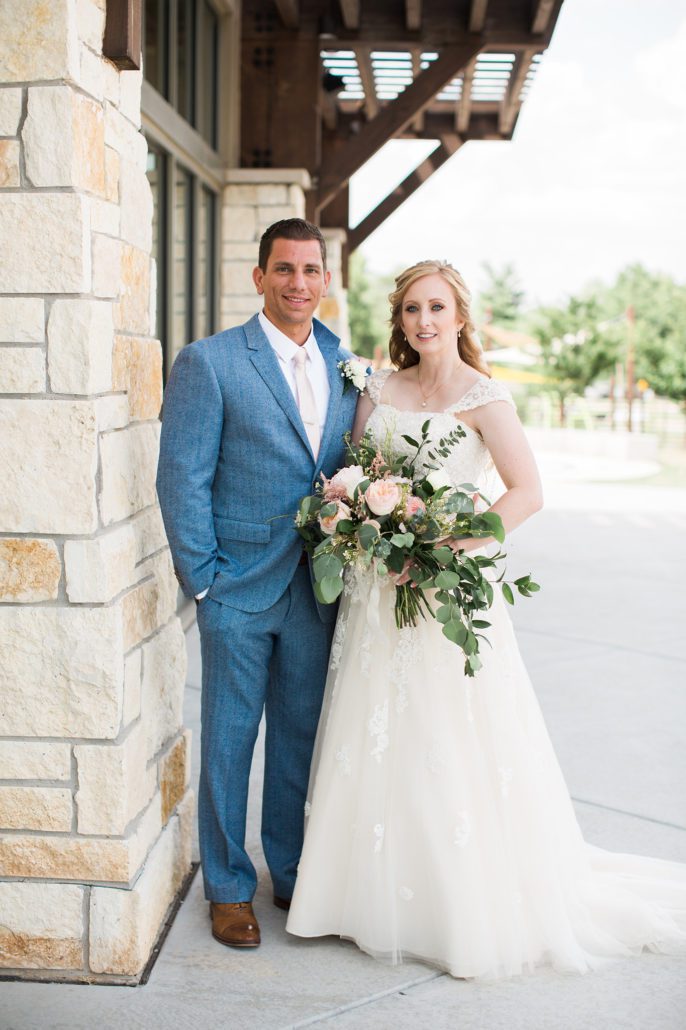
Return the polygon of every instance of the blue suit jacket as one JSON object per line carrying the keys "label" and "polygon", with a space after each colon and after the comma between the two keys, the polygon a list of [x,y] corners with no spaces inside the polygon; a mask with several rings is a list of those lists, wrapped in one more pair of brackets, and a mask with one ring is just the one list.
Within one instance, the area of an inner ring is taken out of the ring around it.
{"label": "blue suit jacket", "polygon": [[[165,393],[157,483],[160,504],[177,576],[184,592],[191,597],[210,587],[209,597],[247,612],[261,612],[276,602],[291,581],[303,549],[292,520],[301,497],[312,492],[322,470],[328,477],[345,462],[343,435],[352,427],[358,391],[343,391],[343,381],[336,363],[349,357],[336,336],[315,319],[314,332],[328,370],[331,394],[318,457],[315,462],[296,402],[256,314],[249,322],[186,346],[176,358]],[[324,618],[334,618],[336,606],[330,606]]]}

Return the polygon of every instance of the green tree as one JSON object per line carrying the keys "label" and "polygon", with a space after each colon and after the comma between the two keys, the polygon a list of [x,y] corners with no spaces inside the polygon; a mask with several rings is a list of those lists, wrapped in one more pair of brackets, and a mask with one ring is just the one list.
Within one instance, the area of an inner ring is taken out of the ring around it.
{"label": "green tree", "polygon": [[601,308],[596,298],[572,298],[565,307],[544,307],[535,312],[533,332],[540,342],[543,362],[546,373],[555,383],[554,390],[558,398],[561,426],[566,425],[566,406],[570,395],[578,395],[601,375],[611,369],[616,361],[622,335],[622,327],[612,322],[603,321]]}
{"label": "green tree", "polygon": [[349,269],[348,303],[352,350],[359,355],[373,359],[375,347],[387,348],[390,332],[388,324],[389,313],[388,294],[392,286],[392,279],[387,276],[380,276],[370,272],[363,256],[358,250],[351,255]]}
{"label": "green tree", "polygon": [[628,346],[628,323],[626,316],[629,307],[633,308],[635,320],[634,336],[636,377],[645,379],[656,393],[674,400],[686,407],[686,286],[677,283],[669,276],[650,272],[637,263],[628,267],[619,274],[615,283],[600,293],[599,301],[606,317],[624,320],[625,343],[623,357]]}
{"label": "green tree", "polygon": [[482,316],[497,325],[506,326],[515,324],[518,320],[525,297],[525,293],[521,286],[517,272],[513,264],[507,263],[498,269],[488,262],[484,262],[482,266],[488,278],[486,287],[479,293],[478,306]]}

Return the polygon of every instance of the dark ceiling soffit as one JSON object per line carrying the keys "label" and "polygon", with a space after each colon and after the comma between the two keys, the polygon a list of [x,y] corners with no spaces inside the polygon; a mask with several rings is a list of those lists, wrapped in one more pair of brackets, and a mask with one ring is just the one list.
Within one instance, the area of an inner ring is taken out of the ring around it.
{"label": "dark ceiling soffit", "polygon": [[107,0],[106,9],[106,23],[103,44],[103,55],[121,70],[140,70],[142,63],[142,0]]}
{"label": "dark ceiling soffit", "polygon": [[299,26],[299,0],[275,0],[275,4],[280,18],[284,26],[289,29],[297,29]]}

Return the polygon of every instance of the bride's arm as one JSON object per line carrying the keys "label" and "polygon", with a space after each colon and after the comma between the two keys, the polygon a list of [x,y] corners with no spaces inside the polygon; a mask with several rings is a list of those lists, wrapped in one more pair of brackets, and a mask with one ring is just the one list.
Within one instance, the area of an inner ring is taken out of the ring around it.
{"label": "bride's arm", "polygon": [[[496,468],[506,488],[506,492],[488,509],[500,515],[507,535],[543,506],[543,499],[541,483],[535,460],[521,424],[513,407],[505,402],[497,401],[473,410],[471,423],[479,432],[493,459]],[[461,550],[473,550],[494,541],[474,538],[458,542]]]}
{"label": "bride's arm", "polygon": [[370,398],[366,389],[360,396],[358,400],[352,433],[352,440],[355,445],[358,444],[363,434],[367,422],[375,405]]}

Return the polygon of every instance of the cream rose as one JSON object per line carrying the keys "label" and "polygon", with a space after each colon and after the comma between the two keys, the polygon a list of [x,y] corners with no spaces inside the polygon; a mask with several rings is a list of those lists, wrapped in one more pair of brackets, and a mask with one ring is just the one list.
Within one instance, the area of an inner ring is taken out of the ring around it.
{"label": "cream rose", "polygon": [[442,488],[447,487],[451,487],[452,483],[450,477],[445,469],[441,468],[432,471],[426,478],[427,481],[435,492]]}
{"label": "cream rose", "polygon": [[328,535],[333,535],[340,521],[350,517],[351,513],[347,505],[342,502],[338,502],[337,509],[332,515],[324,517],[318,515],[318,521],[323,532]]}
{"label": "cream rose", "polygon": [[361,481],[366,478],[362,467],[358,465],[344,467],[336,473],[331,479],[327,485],[337,491],[343,491],[351,501],[354,495],[354,491]]}
{"label": "cream rose", "polygon": [[382,516],[390,514],[401,500],[401,491],[395,482],[385,479],[372,482],[367,488],[364,495],[367,506],[374,515]]}

